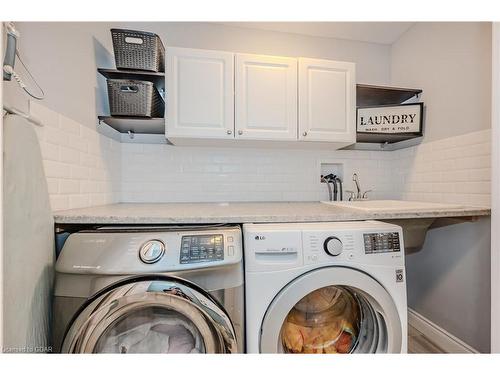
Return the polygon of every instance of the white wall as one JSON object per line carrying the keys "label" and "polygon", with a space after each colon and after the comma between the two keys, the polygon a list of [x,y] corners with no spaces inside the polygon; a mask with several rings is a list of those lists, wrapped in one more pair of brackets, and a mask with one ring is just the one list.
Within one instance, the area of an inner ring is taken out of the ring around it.
{"label": "white wall", "polygon": [[[491,23],[418,23],[409,29],[392,47],[391,71],[392,85],[423,88],[422,99],[426,105],[424,144],[398,152],[401,157],[397,163],[403,180],[400,197],[408,199],[422,199],[431,201],[467,204],[489,205],[491,172],[490,151],[491,134],[490,130],[491,46]],[[490,348],[490,243],[490,220],[482,220],[478,222],[431,230],[421,251],[407,257],[408,295],[410,307],[480,351],[488,352]]]}
{"label": "white wall", "polygon": [[44,174],[39,141],[33,125],[20,116],[10,115],[4,118],[3,136],[5,141],[4,146],[3,164],[4,182],[3,188],[4,198],[3,210],[4,220],[3,224],[5,250],[3,261],[3,269],[4,279],[2,285],[4,298],[6,302],[3,312],[3,335],[4,346],[0,351],[9,353],[20,352],[49,351],[50,313],[53,279],[53,263],[55,258],[54,223],[50,205],[46,178]]}

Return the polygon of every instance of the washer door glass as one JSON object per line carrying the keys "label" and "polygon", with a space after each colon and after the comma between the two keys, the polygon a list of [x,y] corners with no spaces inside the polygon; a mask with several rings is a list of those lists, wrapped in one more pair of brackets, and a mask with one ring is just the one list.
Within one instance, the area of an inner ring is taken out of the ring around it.
{"label": "washer door glass", "polygon": [[203,338],[200,332],[191,320],[178,312],[160,307],[153,306],[136,310],[124,315],[107,328],[97,341],[94,352],[101,353],[201,353],[206,352]]}
{"label": "washer door glass", "polygon": [[337,353],[341,354],[354,353],[397,353],[402,351],[402,326],[394,301],[382,285],[364,273],[347,267],[328,267],[311,271],[294,280],[282,289],[271,303],[264,317],[261,328],[260,351],[264,353]]}
{"label": "washer door glass", "polygon": [[349,353],[354,348],[359,336],[362,315],[359,300],[349,291],[341,287],[329,286],[317,290],[310,293],[295,304],[286,317],[281,330],[281,338],[284,352],[289,353]]}

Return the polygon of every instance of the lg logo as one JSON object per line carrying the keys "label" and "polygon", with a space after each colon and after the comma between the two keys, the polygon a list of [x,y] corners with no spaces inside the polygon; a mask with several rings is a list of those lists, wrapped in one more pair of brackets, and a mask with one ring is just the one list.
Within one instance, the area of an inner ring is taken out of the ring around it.
{"label": "lg logo", "polygon": [[402,269],[398,269],[397,271],[396,269],[396,282],[403,282],[404,278],[403,277],[403,271]]}
{"label": "lg logo", "polygon": [[264,240],[266,239],[265,236],[261,235],[256,235],[255,238],[255,240]]}

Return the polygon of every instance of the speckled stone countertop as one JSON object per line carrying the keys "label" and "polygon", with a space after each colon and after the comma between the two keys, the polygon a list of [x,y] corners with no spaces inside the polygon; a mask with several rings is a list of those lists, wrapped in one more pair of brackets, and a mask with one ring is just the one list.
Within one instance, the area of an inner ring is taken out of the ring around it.
{"label": "speckled stone countertop", "polygon": [[233,203],[121,203],[55,212],[54,216],[56,224],[198,224],[264,222],[307,222],[377,220],[454,217],[489,216],[491,212],[489,208],[463,206],[459,207],[442,207],[424,210],[385,211],[369,212],[353,208],[333,206],[319,202],[237,202]]}

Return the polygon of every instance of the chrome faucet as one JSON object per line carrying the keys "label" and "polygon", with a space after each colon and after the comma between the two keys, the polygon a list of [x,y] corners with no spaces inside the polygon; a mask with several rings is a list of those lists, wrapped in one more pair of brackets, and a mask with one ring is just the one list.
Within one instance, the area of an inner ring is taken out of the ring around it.
{"label": "chrome faucet", "polygon": [[348,199],[349,201],[364,200],[368,199],[367,194],[367,193],[372,191],[373,190],[368,190],[363,193],[360,186],[359,179],[356,173],[354,173],[353,176],[352,180],[353,180],[355,184],[356,192],[350,190],[346,190],[346,192],[350,193],[350,197]]}
{"label": "chrome faucet", "polygon": [[362,195],[361,194],[361,189],[359,184],[359,180],[357,175],[358,174],[354,173],[352,178],[355,184],[357,192],[356,193],[356,199],[361,199]]}

